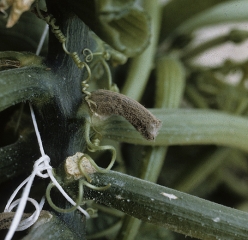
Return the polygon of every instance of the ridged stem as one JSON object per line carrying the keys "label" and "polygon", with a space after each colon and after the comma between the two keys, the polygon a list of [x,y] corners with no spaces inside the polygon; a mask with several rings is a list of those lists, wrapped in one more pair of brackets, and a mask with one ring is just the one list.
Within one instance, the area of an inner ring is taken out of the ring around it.
{"label": "ridged stem", "polygon": [[[184,90],[185,84],[185,72],[183,67],[180,61],[174,58],[170,57],[163,57],[157,61],[156,66],[157,81],[156,82],[156,101],[155,106],[159,108],[177,108],[181,101]],[[155,147],[149,148],[145,157],[144,157],[139,178],[152,182],[156,182],[160,174],[164,161],[167,151],[167,145],[162,147]],[[118,234],[117,239],[126,240],[133,240],[137,234],[140,226],[142,222],[138,219],[127,215],[124,218],[122,227]]]}
{"label": "ridged stem", "polygon": [[[111,171],[108,173],[95,173],[91,175],[92,183],[101,186],[111,183],[111,187],[105,191],[98,192],[85,187],[84,196],[87,198],[93,199],[97,202],[113,207],[141,220],[162,226],[174,231],[190,236],[201,239],[247,239],[248,231],[247,223],[248,213],[243,212],[230,208],[190,195],[171,189],[121,173]],[[75,188],[68,186],[68,191],[77,190]]]}
{"label": "ridged stem", "polygon": [[51,72],[47,70],[43,67],[22,67],[14,69],[7,70],[0,72],[0,111],[5,109],[20,102],[29,100],[30,101],[35,101],[41,103],[50,99],[52,95],[50,91],[49,82],[52,82],[51,77]]}
{"label": "ridged stem", "polygon": [[130,64],[128,73],[126,81],[122,91],[123,94],[128,96],[135,100],[139,101],[142,96],[146,86],[151,71],[153,67],[155,53],[160,29],[161,13],[161,8],[158,0],[151,1],[149,0],[144,0],[144,8],[148,11],[150,16],[152,16],[151,25],[151,36],[150,43],[146,50],[141,54],[133,59]]}
{"label": "ridged stem", "polygon": [[142,138],[140,134],[129,124],[123,119],[119,117],[112,117],[107,120],[102,127],[101,134],[106,138],[114,139],[118,141],[136,144],[157,146],[172,145],[212,144],[217,144],[217,145],[234,147],[242,150],[248,152],[248,135],[246,134],[248,130],[248,118],[236,116],[221,112],[211,110],[173,109],[149,109],[157,118],[161,120],[163,124],[155,141],[148,141]]}

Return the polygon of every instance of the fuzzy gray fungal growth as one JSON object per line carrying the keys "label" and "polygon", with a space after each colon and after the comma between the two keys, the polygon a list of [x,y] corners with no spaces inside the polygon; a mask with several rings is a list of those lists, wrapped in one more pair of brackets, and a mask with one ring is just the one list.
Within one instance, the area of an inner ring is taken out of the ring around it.
{"label": "fuzzy gray fungal growth", "polygon": [[119,115],[123,117],[128,121],[135,127],[138,132],[140,132],[143,137],[148,140],[154,140],[156,136],[161,125],[161,121],[156,118],[149,112],[146,108],[136,101],[122,94],[114,92],[107,90],[100,89],[91,93],[90,101],[88,103],[91,110],[95,115],[101,118],[104,117],[108,117],[112,115]]}

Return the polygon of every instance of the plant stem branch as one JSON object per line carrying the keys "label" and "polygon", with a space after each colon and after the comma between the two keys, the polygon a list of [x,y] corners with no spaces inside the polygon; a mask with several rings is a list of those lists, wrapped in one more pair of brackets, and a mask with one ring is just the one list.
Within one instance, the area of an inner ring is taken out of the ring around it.
{"label": "plant stem branch", "polygon": [[212,144],[234,147],[242,150],[248,152],[248,135],[246,134],[248,129],[248,119],[244,117],[234,116],[229,114],[216,111],[207,110],[177,109],[149,109],[157,118],[161,120],[163,124],[155,141],[147,141],[129,124],[125,120],[120,117],[112,117],[106,120],[102,125],[101,134],[106,138],[114,139],[118,141],[136,144],[157,146],[172,145]]}
{"label": "plant stem branch", "polygon": [[[156,82],[156,101],[155,106],[159,108],[177,108],[181,101],[184,90],[185,84],[185,72],[183,66],[179,60],[171,57],[165,57],[158,59],[156,65],[156,73],[157,77]],[[152,147],[148,149],[145,157],[144,157],[139,178],[149,181],[153,182],[157,182],[159,176],[167,153],[167,145],[164,146]],[[121,240],[133,240],[138,232],[140,226],[142,222],[139,219],[126,215],[123,221],[122,227],[118,234],[117,238]]]}
{"label": "plant stem branch", "polygon": [[28,100],[37,103],[44,103],[52,98],[52,94],[51,89],[49,85],[51,85],[51,78],[52,74],[43,67],[22,67],[14,69],[7,70],[0,72],[0,111],[5,109],[20,102]]}
{"label": "plant stem branch", "polygon": [[128,75],[123,88],[122,93],[138,101],[140,100],[142,96],[146,86],[151,71],[153,67],[154,57],[158,40],[159,32],[160,28],[161,14],[161,9],[159,1],[144,0],[144,9],[146,9],[152,17],[151,26],[151,35],[150,44],[146,50],[141,54],[133,59],[129,67]]}
{"label": "plant stem branch", "polygon": [[[117,172],[111,171],[108,173],[95,173],[91,175],[92,183],[100,186],[111,183],[111,186],[108,190],[99,192],[85,187],[85,197],[106,205],[115,208],[144,221],[163,226],[171,230],[190,236],[202,239],[247,239],[248,231],[247,222],[248,214],[243,212],[214,203],[171,189]],[[68,187],[68,191],[72,191],[77,188]]]}

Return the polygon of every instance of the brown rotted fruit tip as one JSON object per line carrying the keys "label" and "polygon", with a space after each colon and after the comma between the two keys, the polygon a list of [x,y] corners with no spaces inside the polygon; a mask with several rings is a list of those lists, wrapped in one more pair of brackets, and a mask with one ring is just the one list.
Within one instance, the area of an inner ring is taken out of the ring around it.
{"label": "brown rotted fruit tip", "polygon": [[158,119],[153,116],[154,118],[148,125],[146,131],[143,133],[141,133],[146,139],[151,141],[155,139],[158,134],[158,132],[162,125],[162,122]]}
{"label": "brown rotted fruit tip", "polygon": [[124,117],[128,121],[135,127],[138,132],[140,132],[143,137],[148,140],[154,140],[158,133],[158,131],[162,124],[160,120],[159,120],[152,114],[146,108],[136,101],[122,94],[114,92],[108,90],[100,89],[91,93],[91,97],[90,98],[91,102],[88,102],[90,108],[94,115],[100,118],[108,117],[114,115],[118,115]]}

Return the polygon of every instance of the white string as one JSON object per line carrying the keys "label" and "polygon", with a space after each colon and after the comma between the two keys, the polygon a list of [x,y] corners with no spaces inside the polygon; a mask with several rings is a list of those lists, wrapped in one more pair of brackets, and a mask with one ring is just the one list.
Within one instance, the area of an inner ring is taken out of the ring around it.
{"label": "white string", "polygon": [[[40,204],[37,203],[37,201],[31,198],[27,198],[28,202],[29,201],[35,206],[36,210],[31,216],[26,219],[21,221],[18,226],[16,230],[17,231],[21,231],[26,229],[34,224],[38,218],[45,202],[45,198],[43,197],[41,200]],[[10,211],[19,204],[20,200],[21,199],[18,199],[11,204],[9,209]]]}
{"label": "white string", "polygon": [[[49,158],[49,161],[47,158],[47,161],[44,161],[45,169],[47,170],[47,174],[43,174],[41,173],[42,171],[37,172],[36,175],[37,175],[44,178],[49,177],[51,177],[50,178],[55,186],[56,186],[61,193],[66,199],[69,203],[70,202],[74,207],[76,204],[73,199],[71,199],[58,182],[53,175],[52,168],[49,163],[50,161],[50,158],[46,155],[45,154],[43,147],[42,142],[38,128],[34,112],[31,104],[29,104],[30,106],[31,114],[37,138],[41,153],[43,155],[40,159],[43,157],[45,157]],[[78,206],[77,209],[83,213],[87,218],[90,218],[90,216],[87,212],[87,211]],[[40,164],[36,162],[34,166]]]}
{"label": "white string", "polygon": [[[29,198],[28,197],[35,175],[38,175],[42,177],[48,177],[48,175],[42,174],[42,171],[47,169],[48,165],[42,163],[45,161],[43,160],[50,161],[50,158],[44,154],[44,149],[42,153],[43,146],[41,150],[42,157],[35,162],[34,168],[32,174],[21,183],[13,193],[10,198],[5,208],[4,212],[8,212],[12,211],[12,209],[18,205],[18,208],[15,214],[14,218],[12,222],[9,230],[4,240],[8,240],[12,238],[15,231],[19,231],[24,230],[29,227],[35,223],[39,216],[45,201],[44,196],[41,201],[39,205],[36,200]],[[20,222],[24,209],[26,205],[27,201],[29,201],[35,206],[36,210],[30,217]],[[49,27],[45,26],[40,40],[36,51],[36,55],[39,55],[40,52],[45,40]],[[16,200],[12,203],[13,200],[19,191],[26,183],[21,199]]]}
{"label": "white string", "polygon": [[48,24],[46,24],[41,37],[36,51],[36,55],[39,55],[41,51],[43,45],[47,34],[49,29],[49,28]]}
{"label": "white string", "polygon": [[[43,174],[40,172],[39,171],[39,176],[42,177],[47,177],[49,176],[53,183],[58,189],[61,193],[66,199],[69,203],[70,202],[74,207],[76,204],[73,199],[71,199],[58,182],[53,175],[52,171],[52,167],[49,165],[50,159],[47,155],[46,155],[45,155],[41,139],[38,128],[36,120],[33,109],[31,103],[30,106],[31,114],[33,122],[33,123],[37,137],[37,138],[42,156],[44,153],[44,157],[47,156],[49,159],[49,161],[44,161],[45,167],[46,165],[47,174]],[[87,212],[87,211],[78,206],[77,209],[83,213],[87,218],[90,218],[90,216]]]}
{"label": "white string", "polygon": [[[11,240],[16,230],[17,231],[24,230],[31,226],[38,218],[40,214],[41,209],[38,207],[37,209],[37,204],[39,207],[39,205],[36,200],[28,198],[32,184],[36,175],[47,177],[49,177],[44,175],[46,174],[42,174],[42,171],[46,170],[51,169],[51,166],[47,166],[46,161],[49,165],[50,158],[46,155],[44,155],[35,162],[33,169],[33,171],[30,176],[23,181],[14,192],[11,196],[5,208],[4,212],[11,212],[11,211],[14,207],[18,205],[18,207],[10,227],[8,232],[5,238],[5,240]],[[27,220],[21,221],[22,216],[26,205],[28,200],[35,206],[36,210],[34,214],[29,217],[29,223]],[[18,192],[25,184],[27,184],[26,185],[23,191],[21,198],[11,204],[11,203],[15,197]],[[21,220],[20,228],[18,228],[20,222]]]}
{"label": "white string", "polygon": [[[66,199],[74,206],[77,204],[70,198],[57,181],[53,175],[52,171],[52,167],[50,165],[50,160],[49,156],[45,154],[37,124],[33,109],[31,104],[29,104],[34,127],[36,134],[40,150],[42,156],[35,162],[31,175],[22,182],[13,193],[10,198],[5,208],[4,212],[11,212],[12,209],[18,205],[18,207],[10,227],[8,232],[4,240],[11,240],[16,230],[17,231],[21,231],[26,229],[36,222],[40,214],[44,201],[39,205],[36,200],[32,199],[28,197],[29,195],[32,184],[36,175],[45,178],[51,177],[50,178],[54,184]],[[27,201],[29,201],[35,206],[36,210],[30,217],[22,221],[21,220]],[[26,185],[22,194],[21,198],[11,203],[19,191],[26,183]],[[88,218],[90,217],[87,211],[78,206],[77,209],[80,211]],[[47,173],[43,173],[46,169]]]}

